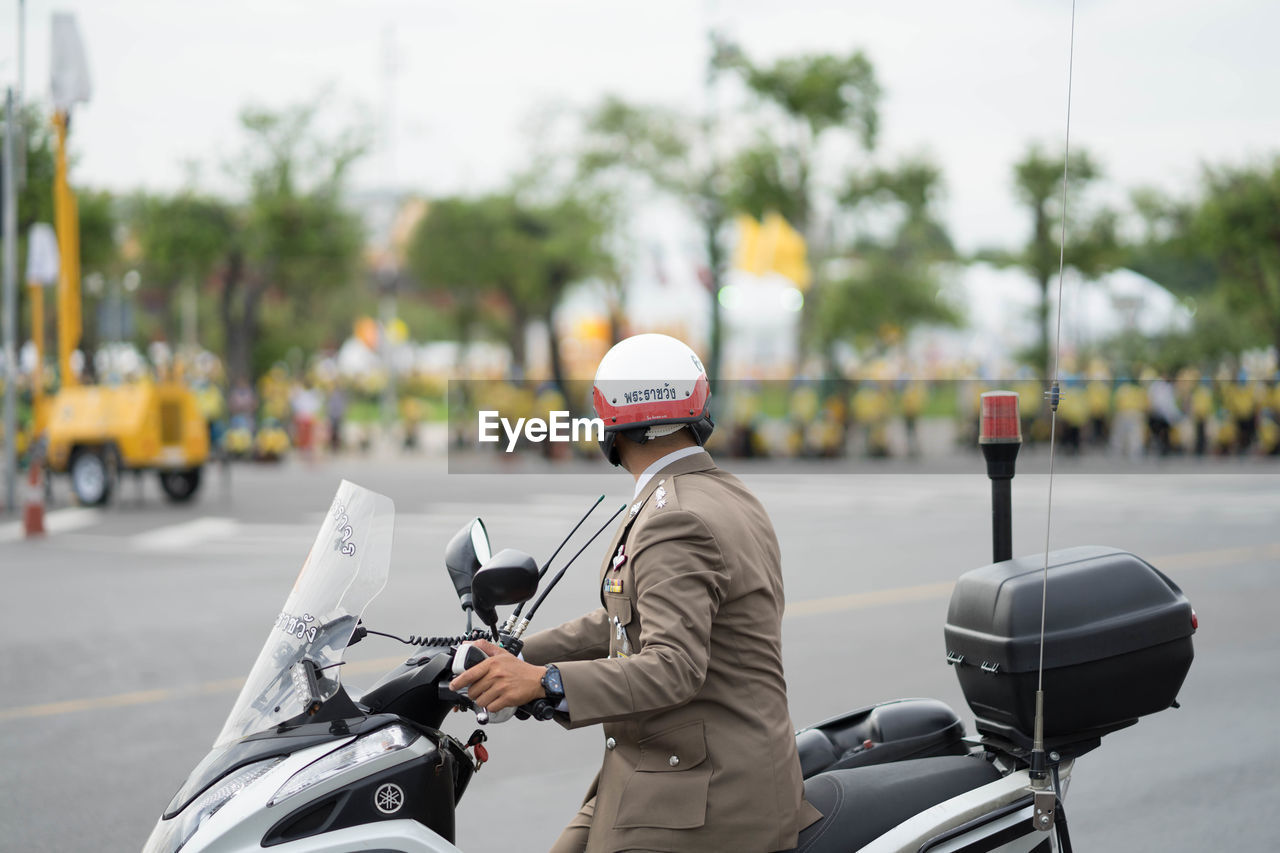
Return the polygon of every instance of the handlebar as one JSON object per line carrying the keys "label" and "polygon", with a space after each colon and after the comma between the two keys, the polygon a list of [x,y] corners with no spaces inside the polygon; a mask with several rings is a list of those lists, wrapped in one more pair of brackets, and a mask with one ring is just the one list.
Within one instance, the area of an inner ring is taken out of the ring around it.
{"label": "handlebar", "polygon": [[[545,721],[553,718],[556,708],[544,698],[537,698],[514,709],[506,709],[491,713],[487,709],[477,706],[465,692],[455,692],[448,689],[447,685],[441,684],[440,691],[442,698],[447,698],[475,713],[479,724],[484,725],[490,722],[503,722],[513,714],[521,719],[532,718],[536,720]],[[461,643],[454,651],[450,671],[456,676],[486,660],[488,655],[471,643]]]}

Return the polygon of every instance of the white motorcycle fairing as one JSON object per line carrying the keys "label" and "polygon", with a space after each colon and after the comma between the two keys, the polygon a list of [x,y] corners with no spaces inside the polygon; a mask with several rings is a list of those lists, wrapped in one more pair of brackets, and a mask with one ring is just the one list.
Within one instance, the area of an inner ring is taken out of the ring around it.
{"label": "white motorcycle fairing", "polygon": [[[1030,790],[1030,776],[1026,770],[1020,770],[982,787],[971,790],[921,812],[890,830],[862,848],[858,853],[891,853],[926,850],[930,853],[959,853],[970,850],[982,850],[994,853],[1029,853],[1049,838],[1050,833],[1036,831],[1032,825],[1033,807],[1029,802],[1022,807],[992,819],[988,818],[1028,797]],[[1059,776],[1061,793],[1065,799],[1073,762],[1062,763]],[[994,837],[1019,835],[997,847],[988,846]],[[943,841],[935,840],[952,832],[953,836]]]}
{"label": "white motorcycle fairing", "polygon": [[[418,759],[435,749],[428,739],[420,737],[407,747],[356,766],[274,804],[272,800],[296,773],[355,740],[346,738],[306,749],[289,756],[232,797],[228,802],[200,824],[180,849],[185,853],[240,853],[262,850],[262,842],[278,824],[359,778]],[[271,849],[285,853],[344,853],[377,849],[397,850],[406,853],[461,853],[456,847],[417,821],[410,819],[393,819],[346,828],[275,845]],[[162,820],[157,826],[157,833],[183,818],[180,813],[168,821]],[[404,790],[404,797],[413,797],[414,791]],[[409,809],[406,801],[401,808]]]}

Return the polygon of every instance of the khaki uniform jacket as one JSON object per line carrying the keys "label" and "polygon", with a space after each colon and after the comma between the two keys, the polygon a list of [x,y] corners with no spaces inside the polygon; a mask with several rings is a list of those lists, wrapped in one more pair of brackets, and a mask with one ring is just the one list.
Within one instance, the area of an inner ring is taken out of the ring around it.
{"label": "khaki uniform jacket", "polygon": [[799,830],[821,815],[803,800],[801,772],[787,702],[781,655],[781,623],[784,601],[779,548],[771,523],[759,502],[736,478],[718,469],[704,451],[672,462],[649,481],[616,534],[600,574],[601,608],[576,620],[529,637],[523,651],[526,661],[559,666],[568,704],[567,727],[603,724],[606,741],[601,769],[586,798],[595,802],[587,851],[647,850],[767,852],[794,847]]}

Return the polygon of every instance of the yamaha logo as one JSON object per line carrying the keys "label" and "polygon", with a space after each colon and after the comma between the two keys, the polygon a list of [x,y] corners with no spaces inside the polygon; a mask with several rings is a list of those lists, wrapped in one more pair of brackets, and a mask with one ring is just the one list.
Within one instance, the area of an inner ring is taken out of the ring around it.
{"label": "yamaha logo", "polygon": [[398,785],[387,783],[379,787],[374,793],[374,804],[379,811],[385,814],[393,814],[399,811],[404,803],[404,792]]}

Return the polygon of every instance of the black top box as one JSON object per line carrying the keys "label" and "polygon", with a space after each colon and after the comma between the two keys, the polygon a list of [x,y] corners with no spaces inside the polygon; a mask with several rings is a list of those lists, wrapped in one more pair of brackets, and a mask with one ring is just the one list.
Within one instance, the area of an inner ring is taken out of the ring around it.
{"label": "black top box", "polygon": [[1172,581],[1138,556],[1110,547],[1084,546],[1049,552],[1046,590],[1044,553],[993,564],[965,573],[958,581],[951,597],[945,633],[948,662],[953,663],[980,733],[996,736],[1025,748],[1030,746],[1034,726],[1035,694],[1039,676],[1042,600],[1047,601],[1044,610],[1043,678],[1046,746],[1062,745],[1098,737],[1172,705],[1192,662],[1195,618],[1189,601]]}

